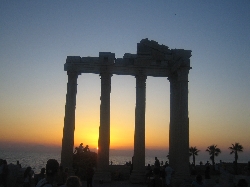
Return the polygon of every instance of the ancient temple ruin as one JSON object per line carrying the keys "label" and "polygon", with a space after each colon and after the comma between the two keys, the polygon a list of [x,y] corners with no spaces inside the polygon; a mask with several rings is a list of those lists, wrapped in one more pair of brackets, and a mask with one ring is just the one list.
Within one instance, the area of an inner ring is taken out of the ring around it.
{"label": "ancient temple ruin", "polygon": [[[74,143],[75,115],[77,86],[77,77],[83,73],[92,73],[100,75],[101,81],[101,94],[100,117],[97,169],[95,177],[97,179],[111,180],[110,176],[109,167],[110,129],[110,106],[111,78],[113,74],[120,75],[131,75],[135,77],[136,81],[136,99],[135,118],[134,141],[134,151],[133,170],[130,178],[131,182],[138,183],[144,181],[145,169],[145,116],[146,94],[146,82],[147,76],[160,77],[167,77],[170,82],[170,104],[169,149],[169,161],[170,165],[175,171],[175,179],[182,180],[189,177],[189,128],[188,105],[188,75],[191,68],[190,65],[191,50],[177,49],[170,49],[164,45],[159,45],[157,42],[144,39],[137,44],[137,54],[124,53],[123,58],[115,58],[115,54],[110,52],[100,52],[98,57],[90,57],[68,56],[64,65],[64,70],[67,71],[68,78],[63,135],[62,143],[61,162],[64,167],[72,167],[72,154]],[[166,130],[169,122],[166,121]]]}

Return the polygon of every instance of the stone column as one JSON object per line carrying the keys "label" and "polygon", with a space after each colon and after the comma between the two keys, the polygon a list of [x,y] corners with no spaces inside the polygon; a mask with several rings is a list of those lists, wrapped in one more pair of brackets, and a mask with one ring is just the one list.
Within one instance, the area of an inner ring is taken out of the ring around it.
{"label": "stone column", "polygon": [[64,124],[63,135],[62,144],[61,159],[61,163],[63,167],[65,167],[72,168],[73,160],[73,154],[74,140],[75,120],[75,111],[76,103],[77,85],[77,81],[78,73],[74,71],[69,71],[67,72],[68,76],[67,91],[66,98],[65,113]]}
{"label": "stone column", "polygon": [[100,115],[100,119],[99,136],[98,145],[97,166],[97,170],[94,177],[94,180],[102,180],[105,182],[110,182],[111,180],[111,176],[109,170],[109,158],[110,138],[110,103],[111,83],[111,77],[112,75],[107,72],[105,72],[100,74],[101,78],[101,96]]}
{"label": "stone column", "polygon": [[173,74],[169,77],[170,83],[170,119],[169,154],[169,161],[170,165],[175,171],[173,182],[173,186],[179,186],[184,180],[189,178],[189,131],[188,105],[188,78],[189,68],[182,68],[178,70]]}
{"label": "stone column", "polygon": [[133,183],[140,183],[145,182],[145,118],[146,88],[146,80],[147,76],[141,73],[140,73],[136,75],[136,98],[135,119],[135,123],[134,144],[134,149],[133,166],[133,170],[131,175],[130,180]]}

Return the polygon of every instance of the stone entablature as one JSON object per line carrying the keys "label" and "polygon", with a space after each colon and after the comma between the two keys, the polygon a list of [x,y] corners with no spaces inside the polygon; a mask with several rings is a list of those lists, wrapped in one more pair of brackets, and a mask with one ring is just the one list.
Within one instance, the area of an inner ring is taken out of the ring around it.
{"label": "stone entablature", "polygon": [[137,45],[137,54],[124,53],[123,58],[115,58],[115,54],[110,52],[99,52],[99,57],[88,57],[72,56],[68,56],[64,65],[64,71],[75,71],[79,73],[89,73],[100,74],[101,70],[104,66],[108,69],[111,74],[124,75],[130,75],[135,76],[140,68],[147,76],[162,77],[169,77],[173,73],[179,68],[184,67],[190,68],[190,64],[191,50],[177,49],[168,49],[168,47],[164,45],[160,45],[154,41],[149,41],[148,39],[144,39],[139,43]]}

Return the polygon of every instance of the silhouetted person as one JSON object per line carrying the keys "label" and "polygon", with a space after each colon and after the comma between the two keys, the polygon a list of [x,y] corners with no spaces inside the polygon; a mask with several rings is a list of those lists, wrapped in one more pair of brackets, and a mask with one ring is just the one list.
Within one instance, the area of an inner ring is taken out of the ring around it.
{"label": "silhouetted person", "polygon": [[161,187],[163,186],[163,182],[161,178],[160,177],[160,169],[159,167],[155,167],[153,171],[154,177],[152,180],[151,179],[148,185],[148,187]]}
{"label": "silhouetted person", "polygon": [[4,160],[0,159],[0,187],[3,183],[3,170],[4,164],[3,166],[3,161]]}
{"label": "silhouetted person", "polygon": [[80,179],[76,176],[72,176],[68,177],[68,178],[66,182],[66,187],[80,187],[82,185]]}
{"label": "silhouetted person", "polygon": [[172,174],[173,173],[173,169],[170,167],[168,163],[166,163],[165,172],[165,182],[167,187],[170,186]]}
{"label": "silhouetted person", "polygon": [[82,153],[83,151],[83,143],[81,143],[78,150],[79,150],[79,153]]}
{"label": "silhouetted person", "polygon": [[134,158],[134,156],[132,156],[132,162],[130,166],[130,176],[133,170]]}
{"label": "silhouetted person", "polygon": [[65,183],[67,179],[67,174],[64,172],[63,167],[64,166],[59,166],[59,170],[57,176],[57,186],[61,186],[61,185],[65,184]]}
{"label": "silhouetted person", "polygon": [[248,184],[246,180],[244,179],[240,179],[237,184],[237,187],[248,187]]}
{"label": "silhouetted person", "polygon": [[7,162],[6,160],[2,160],[2,163],[0,167],[0,173],[1,171],[0,178],[0,184],[1,184],[5,187],[7,187],[7,179],[9,171],[8,168]]}
{"label": "silhouetted person", "polygon": [[87,183],[87,187],[92,187],[92,179],[94,174],[94,170],[91,164],[89,162],[86,169],[86,175]]}
{"label": "silhouetted person", "polygon": [[168,163],[168,162],[167,160],[165,163],[165,167]]}
{"label": "silhouetted person", "polygon": [[54,159],[50,159],[47,161],[46,168],[46,177],[44,179],[40,180],[36,186],[37,187],[53,187],[53,184],[56,178],[59,167],[59,163]]}
{"label": "silhouetted person", "polygon": [[153,174],[152,169],[149,163],[146,169],[146,181],[149,180],[152,175]]}
{"label": "silhouetted person", "polygon": [[24,173],[24,177],[23,175],[24,179],[23,187],[30,187],[31,185],[31,181],[33,173],[34,174],[31,168],[32,167],[27,167]]}
{"label": "silhouetted person", "polygon": [[35,176],[35,185],[41,180],[45,178],[45,168],[42,168],[40,172],[40,173]]}
{"label": "silhouetted person", "polygon": [[156,157],[155,156],[155,161],[154,166],[160,168],[160,162],[158,158]]}
{"label": "silhouetted person", "polygon": [[161,161],[161,166],[163,166],[163,161]]}
{"label": "silhouetted person", "polygon": [[196,168],[194,164],[192,163],[190,167],[191,169],[191,175],[196,175]]}
{"label": "silhouetted person", "polygon": [[88,145],[87,144],[83,150],[83,152],[89,152],[90,150]]}
{"label": "silhouetted person", "polygon": [[17,165],[20,169],[21,167],[21,163],[20,165],[19,161],[17,161]]}
{"label": "silhouetted person", "polygon": [[210,179],[210,166],[208,165],[206,165],[205,172],[205,179]]}
{"label": "silhouetted person", "polygon": [[202,177],[199,173],[196,177],[195,181],[193,181],[191,186],[194,187],[203,187],[204,185],[202,179]]}
{"label": "silhouetted person", "polygon": [[83,143],[82,143],[78,146],[80,147],[75,147],[74,154],[81,154],[83,151]]}

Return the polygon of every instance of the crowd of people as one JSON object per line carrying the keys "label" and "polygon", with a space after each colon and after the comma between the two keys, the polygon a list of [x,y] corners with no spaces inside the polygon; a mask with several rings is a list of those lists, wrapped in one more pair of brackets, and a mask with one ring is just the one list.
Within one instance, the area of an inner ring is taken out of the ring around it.
{"label": "crowd of people", "polygon": [[[82,186],[80,178],[76,176],[69,176],[68,173],[68,168],[63,169],[63,167],[59,165],[58,161],[54,159],[49,159],[46,164],[46,167],[41,169],[40,173],[39,174],[35,174],[31,167],[28,167],[24,170],[22,178],[24,178],[20,181],[16,181],[14,185],[15,187],[17,186],[30,187],[34,186],[39,187],[52,187],[56,186],[61,187],[78,187]],[[11,186],[7,184],[7,179],[9,172],[7,162],[6,160],[0,160],[0,187],[6,187]],[[18,161],[16,166],[21,168],[22,169]],[[93,184],[88,185],[91,187],[92,185]]]}
{"label": "crowd of people", "polygon": [[[158,158],[156,156],[155,158],[155,162],[153,166],[152,167],[149,163],[146,169],[146,183],[148,183],[148,187],[169,187],[173,184],[172,182],[172,178],[175,174],[175,171],[169,165],[167,160],[163,166],[163,162],[160,162]],[[185,185],[187,185],[193,187],[244,187],[248,187],[248,182],[245,178],[240,178],[236,183],[238,184],[235,184],[233,180],[225,182],[228,184],[222,184],[222,180],[221,182],[218,177],[216,180],[211,180],[211,166],[208,161],[205,165],[205,170],[203,174],[204,175],[198,174],[197,174],[194,180],[186,183]],[[218,169],[222,168],[222,162],[221,162]],[[203,179],[203,175],[205,179],[204,181]],[[190,165],[191,167],[192,169],[192,165]]]}
{"label": "crowd of people", "polygon": [[[29,187],[33,186],[40,187],[51,187],[55,186],[62,187],[78,187],[82,186],[81,180],[76,174],[72,176],[72,171],[69,175],[69,169],[59,165],[58,161],[54,159],[49,159],[47,162],[45,167],[41,169],[40,174],[35,174],[31,167],[27,167],[24,171],[23,174],[22,187]],[[146,169],[146,177],[145,181],[148,185],[148,187],[170,187],[171,183],[172,177],[175,173],[174,169],[170,167],[167,161],[163,165],[156,156],[155,158],[155,162],[153,166],[148,165]],[[7,160],[0,160],[0,187],[8,187],[7,184],[8,169]],[[204,187],[209,186],[203,180],[203,175],[197,174],[196,178],[189,184],[193,187]],[[87,187],[92,187],[92,180],[94,173],[94,168],[89,164],[86,168],[86,175]],[[244,179],[239,179],[237,185],[234,187],[248,187],[248,182]],[[204,175],[205,179],[210,179],[210,167],[209,163],[204,164],[206,167]],[[213,187],[222,187],[219,180],[215,180],[216,184],[213,185]],[[17,161],[16,167],[21,168],[21,164]]]}
{"label": "crowd of people", "polygon": [[82,143],[78,146],[80,147],[75,147],[74,155],[75,154],[82,154],[84,152],[90,152],[89,146],[87,144],[84,148],[83,143]]}
{"label": "crowd of people", "polygon": [[155,162],[153,167],[148,164],[147,168],[146,169],[146,182],[148,183],[148,187],[153,187],[158,186],[156,187],[161,187],[165,186],[166,187],[170,187],[171,179],[172,175],[174,174],[174,170],[170,167],[167,161],[166,161],[164,165],[162,161],[161,163],[157,157],[155,157]]}
{"label": "crowd of people", "polygon": [[[77,176],[79,171],[77,169],[73,171],[73,169],[70,173],[68,168],[63,168],[63,166],[59,164],[57,160],[53,159],[48,160],[45,167],[41,169],[39,174],[35,174],[31,167],[22,168],[18,160],[16,165],[12,164],[8,165],[6,160],[0,159],[0,187],[10,187],[8,186],[15,187],[34,187],[32,186],[41,187],[50,187],[54,186],[61,187],[78,187],[82,186],[81,182],[80,177]],[[94,173],[93,164],[86,162],[87,164],[85,170],[85,175],[87,183],[87,187],[92,187],[92,180]],[[85,152],[90,152],[88,145],[87,144],[84,148],[82,142],[79,147],[76,148],[78,155]]]}
{"label": "crowd of people", "polygon": [[44,168],[42,168],[41,172],[38,177],[37,175],[36,183],[37,181],[36,187],[53,187],[54,185],[62,187],[80,187],[81,185],[81,180],[76,176],[68,176],[68,169],[63,170],[63,167],[58,165],[60,164],[54,159],[49,159],[47,162],[45,170],[46,170],[46,175],[44,175]]}

